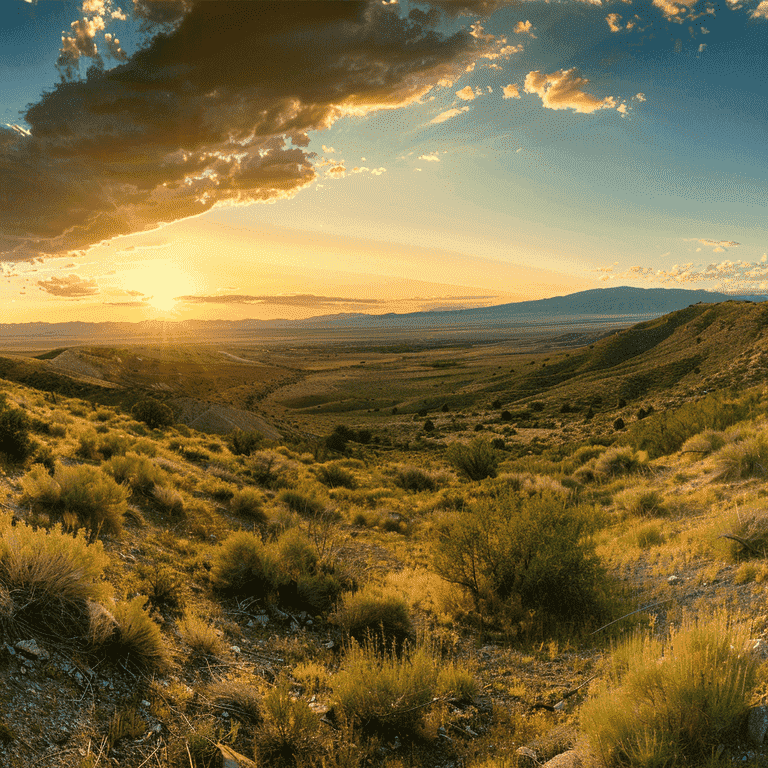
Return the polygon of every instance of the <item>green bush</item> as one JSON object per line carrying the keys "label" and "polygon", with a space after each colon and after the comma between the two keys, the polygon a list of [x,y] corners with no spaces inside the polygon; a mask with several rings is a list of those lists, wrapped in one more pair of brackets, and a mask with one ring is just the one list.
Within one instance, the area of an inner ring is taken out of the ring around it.
{"label": "green bush", "polygon": [[749,628],[737,625],[722,614],[699,620],[687,618],[665,638],[651,637],[631,639],[613,650],[604,682],[581,709],[580,722],[589,739],[592,750],[606,768],[618,765],[633,768],[647,768],[704,765],[722,743],[738,736],[754,690],[760,681],[760,662],[753,650]]}
{"label": "green bush", "polygon": [[582,505],[573,507],[563,495],[547,493],[523,498],[507,489],[499,488],[466,511],[447,513],[437,526],[435,565],[437,571],[444,579],[468,589],[479,612],[516,622],[533,612],[544,627],[566,622],[583,625],[600,617],[604,585],[604,571],[597,557],[591,536],[598,516],[594,508]]}
{"label": "green bush", "polygon": [[102,465],[105,472],[112,476],[116,482],[129,486],[132,491],[144,494],[149,494],[158,486],[165,485],[168,481],[168,474],[147,456],[130,452],[122,456],[114,456]]}
{"label": "green bush", "polygon": [[337,464],[326,464],[319,467],[314,471],[318,481],[331,488],[341,487],[354,490],[357,486],[357,481],[353,473],[342,467]]}
{"label": "green bush", "polygon": [[30,428],[30,423],[26,414],[19,409],[10,407],[0,401],[0,454],[4,455],[9,461],[20,462],[27,458],[32,453],[32,443],[29,436]]}
{"label": "green bush", "polygon": [[35,529],[23,522],[14,525],[11,514],[0,512],[0,629],[5,628],[12,632],[46,632],[57,638],[83,637],[88,631],[90,603],[107,597],[102,574],[110,561],[100,542],[88,543],[83,533],[73,536],[62,531],[59,525],[49,530]]}
{"label": "green bush", "polygon": [[445,664],[428,649],[422,645],[398,655],[381,651],[372,644],[360,645],[353,643],[348,650],[340,670],[333,679],[334,706],[351,721],[368,731],[378,732],[388,736],[399,735],[407,737],[417,734],[423,726],[426,717],[439,703],[441,699],[459,699],[473,695],[475,689],[466,670],[460,675],[454,666],[448,671]]}
{"label": "green bush", "polygon": [[30,505],[33,511],[45,513],[56,519],[60,519],[69,527],[81,525],[95,533],[99,531],[116,534],[121,531],[123,518],[127,505],[127,491],[98,468],[90,466],[66,466],[56,463],[53,477],[40,465],[36,465],[21,479],[22,491],[21,503]]}
{"label": "green bush", "polygon": [[345,593],[329,620],[340,627],[351,637],[361,643],[367,640],[373,640],[384,647],[402,648],[403,644],[414,636],[414,630],[408,605],[403,597],[392,588],[384,589],[366,585],[358,591]]}
{"label": "green bush", "polygon": [[253,430],[247,431],[240,429],[236,429],[227,435],[227,443],[232,453],[238,455],[250,455],[264,444],[264,437],[260,432]]}
{"label": "green bush", "polygon": [[293,489],[285,489],[278,494],[278,500],[286,504],[290,510],[302,516],[311,518],[319,516],[325,509],[325,504],[322,498],[312,489],[306,489],[297,488]]}
{"label": "green bush", "polygon": [[155,429],[172,425],[174,421],[173,411],[169,406],[153,398],[146,398],[139,401],[132,407],[131,412],[132,417],[138,421],[145,423],[151,429]]}
{"label": "green bush", "polygon": [[265,695],[261,707],[263,720],[257,728],[254,740],[254,759],[258,765],[273,768],[311,768],[322,764],[327,742],[319,716],[302,699],[294,699],[291,695],[287,682],[283,680]]}
{"label": "green bush", "polygon": [[476,438],[468,444],[457,442],[452,443],[447,449],[446,456],[448,461],[457,471],[470,480],[476,481],[496,476],[499,461],[497,453],[488,440],[483,438]]}
{"label": "green bush", "polygon": [[227,538],[214,556],[211,577],[214,586],[224,592],[238,594],[265,594],[276,586],[278,579],[278,567],[275,559],[259,536],[243,531],[232,534]]}
{"label": "green bush", "polygon": [[416,492],[422,492],[427,491],[432,492],[438,489],[439,485],[439,480],[436,475],[426,470],[413,466],[405,466],[397,468],[394,478],[395,484],[407,491]]}

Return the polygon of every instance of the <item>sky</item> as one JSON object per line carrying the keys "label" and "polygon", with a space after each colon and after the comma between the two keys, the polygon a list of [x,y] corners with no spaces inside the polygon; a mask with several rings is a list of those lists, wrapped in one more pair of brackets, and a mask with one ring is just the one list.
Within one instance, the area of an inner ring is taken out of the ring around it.
{"label": "sky", "polygon": [[489,0],[80,0],[0,0],[0,322],[296,318],[345,312],[382,313],[485,306],[621,285],[713,289],[736,293],[768,293],[768,0],[563,0],[556,2]]}

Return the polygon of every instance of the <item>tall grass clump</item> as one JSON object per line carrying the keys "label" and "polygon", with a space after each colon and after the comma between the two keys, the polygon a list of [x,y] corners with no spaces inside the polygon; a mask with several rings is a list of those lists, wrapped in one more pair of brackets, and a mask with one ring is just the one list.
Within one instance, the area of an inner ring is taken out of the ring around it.
{"label": "tall grass clump", "polygon": [[4,399],[0,399],[0,453],[9,460],[15,462],[21,462],[31,454],[33,447],[29,434],[31,426],[29,418],[22,410],[5,405]]}
{"label": "tall grass clump", "polygon": [[727,445],[721,448],[713,457],[719,479],[727,481],[738,480],[753,477],[768,477],[768,433],[761,432],[756,435],[741,442]]}
{"label": "tall grass clump", "polygon": [[111,475],[118,483],[128,485],[134,493],[150,494],[156,486],[164,485],[168,479],[167,473],[146,456],[137,454],[132,451],[123,455],[114,456],[103,464],[104,471]]}
{"label": "tall grass clump", "polygon": [[361,645],[353,642],[348,649],[340,670],[333,680],[334,704],[345,717],[367,731],[409,737],[417,734],[422,728],[427,714],[443,700],[471,699],[477,690],[471,675],[467,670],[451,665],[445,665],[428,646],[420,644],[401,654],[390,653],[372,643]]}
{"label": "tall grass clump", "polygon": [[21,480],[22,490],[21,504],[28,504],[34,512],[44,513],[55,519],[61,519],[67,527],[84,526],[94,533],[100,531],[116,535],[121,531],[124,513],[127,507],[127,491],[98,468],[90,466],[65,466],[57,462],[52,477],[42,465],[35,465]]}
{"label": "tall grass clump", "polygon": [[395,484],[405,490],[413,492],[433,492],[437,490],[441,483],[441,478],[436,474],[415,466],[403,466],[396,469],[394,479]]}
{"label": "tall grass clump", "polygon": [[241,531],[233,534],[226,539],[214,557],[211,575],[213,585],[223,592],[233,594],[263,594],[274,587],[277,579],[277,564],[273,554],[262,541],[261,537],[249,532]]}
{"label": "tall grass clump", "polygon": [[468,444],[457,442],[453,442],[446,451],[446,459],[458,472],[469,480],[476,481],[496,476],[499,461],[497,453],[488,439],[477,437]]}
{"label": "tall grass clump", "polygon": [[593,506],[571,504],[564,496],[547,493],[539,496],[521,497],[508,489],[498,488],[465,511],[448,513],[436,524],[434,569],[446,580],[469,591],[479,615],[514,624],[534,613],[543,627],[557,627],[564,624],[584,625],[604,614],[604,596],[606,585],[604,569],[596,554],[592,534],[597,526],[598,512]]}
{"label": "tall grass clump", "polygon": [[160,628],[145,609],[147,598],[143,596],[137,596],[131,600],[118,603],[113,611],[117,626],[116,632],[97,649],[106,655],[111,660],[117,663],[127,663],[141,671],[162,671],[169,665],[171,658],[170,652],[162,635]]}
{"label": "tall grass clump", "polygon": [[317,517],[325,510],[325,502],[313,488],[306,487],[298,488],[285,489],[278,494],[278,500],[286,504],[289,509],[304,517]]}
{"label": "tall grass clump", "polygon": [[263,498],[261,493],[255,489],[250,487],[245,487],[235,491],[229,502],[230,511],[237,515],[249,518],[257,525],[261,527],[265,526],[268,520],[267,515],[263,509]]}
{"label": "tall grass clump", "polygon": [[688,617],[665,638],[636,636],[616,648],[610,658],[606,677],[599,689],[582,707],[580,720],[595,755],[604,767],[625,766],[629,768],[655,768],[663,766],[703,765],[720,744],[737,735],[746,715],[752,694],[759,682],[760,661],[753,651],[749,628],[722,614],[700,619]]}
{"label": "tall grass clump", "polygon": [[414,630],[409,606],[401,594],[391,587],[381,588],[368,584],[357,591],[345,593],[329,619],[333,623],[341,627],[347,635],[361,643],[367,640],[374,640],[386,647],[394,646],[398,648],[402,647],[406,640],[413,638]]}
{"label": "tall grass clump", "polygon": [[357,487],[357,480],[354,474],[340,465],[332,463],[328,463],[320,466],[315,470],[315,474],[319,482],[331,488],[343,487],[352,490]]}
{"label": "tall grass clump", "polygon": [[616,510],[630,517],[653,517],[664,516],[668,511],[663,497],[659,491],[649,486],[642,486],[624,490],[614,495],[614,505]]}
{"label": "tall grass clump", "polygon": [[0,628],[10,632],[23,631],[45,632],[55,637],[64,638],[85,635],[88,629],[89,603],[106,598],[106,590],[102,577],[109,560],[100,542],[88,543],[82,532],[74,536],[63,532],[59,525],[49,529],[35,529],[23,522],[13,525],[11,514],[1,513],[0,521]]}

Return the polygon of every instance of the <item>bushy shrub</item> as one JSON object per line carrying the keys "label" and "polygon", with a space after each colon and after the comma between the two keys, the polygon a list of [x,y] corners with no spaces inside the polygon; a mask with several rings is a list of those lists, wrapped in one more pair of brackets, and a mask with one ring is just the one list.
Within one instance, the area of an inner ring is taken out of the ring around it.
{"label": "bushy shrub", "polygon": [[581,710],[580,722],[589,739],[593,751],[604,766],[629,766],[633,768],[654,768],[661,766],[704,765],[720,744],[735,736],[746,714],[752,694],[758,683],[760,662],[753,650],[749,629],[735,624],[723,614],[699,620],[688,618],[672,630],[668,638],[636,637],[616,648],[611,657],[605,681]]}
{"label": "bushy shrub", "polygon": [[406,640],[413,638],[414,630],[409,608],[404,598],[392,588],[380,588],[370,585],[366,585],[358,591],[345,593],[329,620],[339,626],[351,637],[360,642],[372,639],[383,647],[392,647],[401,648]]}
{"label": "bushy shrub", "polygon": [[177,624],[180,636],[183,641],[190,649],[194,655],[204,657],[220,656],[225,650],[224,641],[218,636],[212,625],[193,613],[187,613]]}
{"label": "bushy shrub", "polygon": [[139,401],[132,407],[131,412],[132,417],[138,421],[145,423],[151,429],[155,429],[172,425],[174,422],[174,417],[172,409],[167,405],[153,398],[146,398]]}
{"label": "bushy shrub", "polygon": [[94,533],[98,531],[115,534],[121,532],[124,513],[127,507],[127,495],[126,490],[98,468],[89,466],[66,466],[56,463],[53,477],[40,465],[35,465],[21,480],[23,491],[21,502],[30,505],[33,511],[45,513],[56,519],[60,519],[68,526],[83,525]]}
{"label": "bushy shrub", "polygon": [[449,669],[427,647],[420,645],[399,655],[387,652],[370,643],[361,646],[354,642],[348,650],[339,672],[333,679],[334,705],[350,720],[367,730],[390,736],[399,735],[407,737],[418,733],[431,709],[442,699],[461,699],[473,695],[475,690],[465,669],[462,674],[455,666]]}
{"label": "bushy shrub", "polygon": [[614,503],[617,510],[631,517],[656,517],[666,515],[668,510],[663,497],[659,491],[654,488],[646,486],[641,486],[627,489],[617,494],[614,498]]}
{"label": "bushy shrub", "polygon": [[7,406],[4,402],[0,401],[0,454],[4,455],[9,461],[20,462],[27,458],[32,451],[32,443],[29,436],[30,424],[27,415],[19,409]]}
{"label": "bushy shrub", "polygon": [[722,537],[727,542],[729,559],[736,561],[746,558],[753,557],[765,558],[768,554],[768,513],[764,510],[741,510],[733,521],[731,526],[725,531]]}
{"label": "bushy shrub", "polygon": [[357,487],[357,481],[353,473],[338,464],[325,464],[315,469],[315,474],[318,480],[325,485],[331,488],[341,487],[349,489],[353,489]]}
{"label": "bushy shrub", "polygon": [[244,531],[234,533],[226,539],[214,557],[211,575],[213,585],[224,592],[239,594],[265,594],[276,586],[277,578],[277,564],[273,556],[259,536]]}
{"label": "bushy shrub", "polygon": [[601,479],[607,479],[637,472],[647,463],[647,455],[627,447],[614,447],[607,450],[594,460],[593,464],[596,475]]}
{"label": "bushy shrub", "polygon": [[438,489],[439,485],[439,479],[437,475],[433,473],[416,466],[402,466],[397,469],[394,476],[395,484],[408,491],[415,492],[434,491]]}
{"label": "bushy shrub", "polygon": [[565,622],[583,624],[596,619],[601,613],[604,578],[604,571],[596,555],[591,535],[596,525],[596,509],[582,505],[573,507],[563,495],[547,493],[525,498],[508,489],[499,488],[466,511],[447,513],[437,525],[438,539],[436,543],[435,568],[442,577],[469,590],[478,610],[515,623],[532,610],[544,626]]}
{"label": "bushy shrub", "polygon": [[720,449],[727,443],[723,433],[715,430],[708,429],[687,439],[683,444],[681,448],[681,452],[690,454],[694,460],[703,458]]}
{"label": "bushy shrub", "polygon": [[165,610],[175,610],[181,608],[185,602],[182,578],[170,567],[156,562],[151,564],[140,564],[137,570],[140,580],[139,585],[141,590],[147,597],[153,608]]}
{"label": "bushy shrub", "polygon": [[272,490],[277,490],[287,486],[283,462],[278,455],[270,451],[259,451],[251,456],[245,465],[245,471],[259,486]]}
{"label": "bushy shrub", "polygon": [[295,488],[293,489],[285,489],[278,494],[278,500],[287,505],[289,509],[304,517],[316,517],[322,513],[325,508],[325,504],[322,498],[311,488]]}
{"label": "bushy shrub", "polygon": [[0,512],[0,628],[49,633],[53,636],[67,638],[86,635],[88,629],[89,603],[106,597],[103,573],[109,561],[100,542],[88,543],[82,533],[73,536],[62,531],[59,525],[49,530],[35,529],[23,522],[14,525],[10,514]]}
{"label": "bushy shrub", "polygon": [[159,485],[152,488],[152,496],[156,505],[160,511],[172,516],[180,518],[185,515],[185,499],[181,492],[171,486]]}
{"label": "bushy shrub", "polygon": [[144,494],[150,494],[156,486],[165,485],[168,481],[168,474],[154,462],[145,456],[130,452],[122,456],[114,456],[103,464],[103,469],[119,483],[128,485],[132,491]]}
{"label": "bushy shrub", "polygon": [[488,440],[481,438],[476,438],[468,444],[457,442],[452,443],[447,449],[446,458],[455,469],[468,479],[475,481],[496,476],[498,464],[498,455]]}
{"label": "bushy shrub", "polygon": [[118,603],[113,611],[117,626],[117,632],[98,649],[112,661],[119,663],[126,663],[143,671],[163,671],[170,663],[170,653],[157,623],[153,620],[145,609],[147,598],[143,596],[137,596],[131,600]]}
{"label": "bushy shrub", "polygon": [[323,756],[326,750],[327,742],[320,719],[304,700],[292,698],[287,682],[283,680],[265,695],[261,707],[263,719],[256,731],[254,739],[254,758],[257,764],[277,768],[296,768],[300,766],[308,768],[322,764]]}
{"label": "bushy shrub", "polygon": [[753,477],[768,477],[768,434],[761,432],[756,435],[741,442],[724,446],[713,456],[719,479],[724,480],[738,480]]}
{"label": "bushy shrub", "polygon": [[255,686],[251,683],[228,679],[224,679],[212,683],[205,688],[205,695],[222,710],[226,710],[240,721],[256,724],[261,721],[261,696]]}
{"label": "bushy shrub", "polygon": [[232,453],[238,455],[250,455],[264,444],[264,437],[260,432],[253,430],[248,431],[240,429],[236,429],[227,435],[227,443]]}
{"label": "bushy shrub", "polygon": [[267,521],[267,516],[262,508],[263,500],[261,493],[254,488],[246,487],[239,490],[235,491],[229,503],[229,506],[232,513],[251,519],[256,525],[264,527]]}

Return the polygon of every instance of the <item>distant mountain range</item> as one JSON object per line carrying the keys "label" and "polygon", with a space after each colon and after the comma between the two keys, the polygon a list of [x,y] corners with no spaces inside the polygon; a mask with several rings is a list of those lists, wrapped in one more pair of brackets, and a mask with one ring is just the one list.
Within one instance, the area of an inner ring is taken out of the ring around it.
{"label": "distant mountain range", "polygon": [[660,316],[696,303],[716,303],[735,300],[759,302],[768,300],[766,296],[737,296],[701,290],[617,287],[589,290],[558,297],[470,309],[375,315],[352,313],[318,316],[302,320],[180,321],[161,321],[88,323],[84,322],[0,324],[0,345],[15,346],[34,342],[36,347],[100,343],[104,344],[175,341],[195,341],[228,339],[234,342],[244,341],[260,334],[336,331],[397,331],[414,333],[467,330],[479,335],[485,331],[497,333],[506,329],[524,330],[528,325],[541,328],[586,325],[628,325]]}

